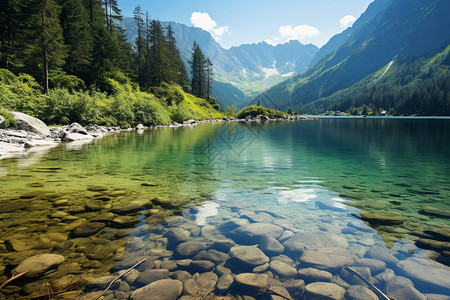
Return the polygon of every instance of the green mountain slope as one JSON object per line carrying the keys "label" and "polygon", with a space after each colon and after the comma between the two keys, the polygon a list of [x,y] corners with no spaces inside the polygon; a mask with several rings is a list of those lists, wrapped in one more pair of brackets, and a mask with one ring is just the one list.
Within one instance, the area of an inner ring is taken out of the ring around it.
{"label": "green mountain slope", "polygon": [[[450,19],[447,15],[450,11],[450,2],[446,0],[423,1],[419,0],[398,0],[394,1],[376,0],[363,15],[365,19],[363,24],[357,24],[357,29],[350,33],[343,44],[335,51],[321,59],[304,74],[291,79],[270,89],[258,97],[262,99],[268,99],[282,109],[292,108],[304,113],[317,112],[340,107],[335,103],[340,98],[334,93],[354,86],[353,92],[361,91],[362,87],[370,88],[384,83],[384,89],[388,86],[396,86],[401,89],[409,83],[427,79],[437,83],[442,76],[448,76],[448,67],[443,60],[434,60],[431,68],[425,79],[423,72],[411,72],[410,68],[417,69],[425,62],[430,60],[449,45],[450,37]],[[379,74],[389,64],[389,69],[380,81],[373,84],[373,77]],[[389,105],[385,104],[385,107],[394,107],[398,99],[390,99]],[[401,90],[395,95],[402,96]],[[370,100],[366,99],[367,104],[371,104]],[[421,85],[424,89],[427,85]],[[396,76],[402,77],[397,80]]]}

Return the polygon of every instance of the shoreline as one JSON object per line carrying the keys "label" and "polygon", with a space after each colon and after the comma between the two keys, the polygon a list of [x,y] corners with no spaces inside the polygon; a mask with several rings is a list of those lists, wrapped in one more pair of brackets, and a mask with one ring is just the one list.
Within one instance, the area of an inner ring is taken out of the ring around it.
{"label": "shoreline", "polygon": [[53,148],[64,143],[77,144],[90,142],[108,135],[119,132],[141,131],[148,129],[165,128],[163,127],[174,128],[190,126],[195,126],[201,123],[245,122],[260,122],[271,121],[294,120],[301,120],[312,119],[311,117],[295,116],[289,116],[282,118],[271,118],[264,116],[260,116],[254,117],[248,116],[244,119],[232,118],[214,118],[202,120],[188,120],[181,123],[174,122],[170,124],[160,125],[146,126],[139,124],[134,128],[122,129],[118,127],[110,127],[93,124],[85,126],[75,123],[54,128],[49,128],[45,123],[38,119],[21,113],[14,113],[16,118],[20,118],[9,128],[0,128],[0,160],[10,158],[27,156],[30,153]]}

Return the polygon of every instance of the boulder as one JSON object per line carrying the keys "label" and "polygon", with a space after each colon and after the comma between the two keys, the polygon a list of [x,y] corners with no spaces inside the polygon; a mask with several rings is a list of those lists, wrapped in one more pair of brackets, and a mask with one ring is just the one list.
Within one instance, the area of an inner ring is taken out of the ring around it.
{"label": "boulder", "polygon": [[0,129],[5,129],[6,125],[6,120],[1,114],[0,116]]}
{"label": "boulder", "polygon": [[208,260],[193,260],[190,265],[190,268],[195,271],[203,272],[207,272],[212,270],[215,268],[215,264],[212,262]]}
{"label": "boulder", "polygon": [[310,283],[310,284],[306,285],[305,289],[305,293],[306,299],[310,299],[331,300],[343,300],[346,292],[346,290],[340,286],[333,283],[321,282]]}
{"label": "boulder", "polygon": [[54,268],[63,263],[65,259],[62,255],[54,254],[39,254],[41,255],[36,255],[28,258],[24,260],[15,268],[11,272],[14,276],[23,272],[28,272],[23,276],[30,277],[37,277]]}
{"label": "boulder", "polygon": [[87,134],[76,133],[72,132],[65,132],[61,140],[64,141],[70,142],[75,141],[92,139],[95,138],[91,135]]}
{"label": "boulder", "polygon": [[389,296],[393,297],[396,299],[420,300],[426,300],[426,297],[416,289],[411,281],[407,278],[399,276],[395,276],[389,283]]}
{"label": "boulder", "polygon": [[217,290],[218,290],[221,292],[223,292],[229,289],[232,284],[233,284],[234,280],[233,276],[229,274],[223,274],[219,279],[216,286]]}
{"label": "boulder", "polygon": [[398,259],[394,256],[385,248],[379,246],[373,245],[367,252],[365,256],[368,258],[376,259],[384,262],[388,265],[392,265],[397,263]]}
{"label": "boulder", "polygon": [[353,259],[349,252],[345,249],[341,248],[323,248],[315,250],[308,250],[304,252],[300,258],[300,262],[313,267],[324,270],[329,270],[333,271],[342,267],[352,265],[353,263]]}
{"label": "boulder", "polygon": [[215,273],[211,272],[205,272],[201,274],[200,274],[196,280],[196,281],[200,286],[204,286],[211,282],[215,285],[219,278],[218,277]]}
{"label": "boulder", "polygon": [[143,130],[145,128],[143,124],[139,124],[134,128],[137,130]]}
{"label": "boulder", "polygon": [[10,112],[13,114],[15,121],[12,126],[16,129],[21,130],[23,130],[36,133],[42,136],[48,136],[50,135],[50,131],[46,124],[42,121],[29,115],[23,113],[17,112]]}
{"label": "boulder", "polygon": [[164,280],[159,280],[151,283],[141,288],[134,291],[129,298],[131,300],[146,300],[150,299],[155,300],[176,300],[180,296],[183,289],[183,285],[180,281],[171,279],[162,279]]}
{"label": "boulder", "polygon": [[382,261],[374,259],[367,258],[363,258],[355,261],[354,266],[359,267],[368,267],[373,275],[379,274],[379,273],[383,272],[386,268],[386,263]]}

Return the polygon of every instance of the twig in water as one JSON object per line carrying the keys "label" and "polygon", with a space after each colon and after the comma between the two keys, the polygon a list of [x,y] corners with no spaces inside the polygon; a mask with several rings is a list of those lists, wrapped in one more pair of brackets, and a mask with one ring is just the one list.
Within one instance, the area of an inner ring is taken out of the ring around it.
{"label": "twig in water", "polygon": [[13,276],[9,279],[4,282],[0,287],[0,290],[6,285],[12,281],[24,275],[30,271],[26,271],[24,272],[23,272],[19,274]]}
{"label": "twig in water", "polygon": [[383,300],[392,300],[395,298],[392,298],[383,293],[383,292],[374,285],[371,282],[358,272],[352,268],[350,267],[346,267],[344,268],[351,272],[359,278],[365,283],[374,291],[380,295]]}
{"label": "twig in water", "polygon": [[214,286],[199,300],[204,300],[215,288],[215,286]]}
{"label": "twig in water", "polygon": [[93,300],[95,300],[99,299],[112,285],[112,284],[127,273],[133,269],[137,266],[147,260],[145,259],[143,259],[125,271],[125,272],[113,279],[106,289],[98,296]]}
{"label": "twig in water", "polygon": [[9,229],[0,235],[0,239],[1,238],[8,233],[14,229],[14,227],[13,227]]}

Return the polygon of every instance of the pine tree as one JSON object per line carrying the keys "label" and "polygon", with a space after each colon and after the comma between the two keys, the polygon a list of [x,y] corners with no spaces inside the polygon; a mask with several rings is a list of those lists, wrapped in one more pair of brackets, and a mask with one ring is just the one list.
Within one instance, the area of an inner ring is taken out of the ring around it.
{"label": "pine tree", "polygon": [[68,57],[65,65],[65,69],[68,73],[76,75],[80,77],[85,77],[90,63],[92,51],[92,42],[90,29],[87,25],[89,18],[89,14],[83,5],[82,0],[62,0],[62,9],[60,17],[62,26],[65,43],[68,47]]}
{"label": "pine tree", "polygon": [[0,3],[0,68],[5,68],[10,69],[18,64],[17,59],[17,40],[19,33],[20,15],[21,11],[20,2],[19,0],[2,0]]}
{"label": "pine tree", "polygon": [[213,65],[209,58],[207,58],[206,61],[206,99],[209,100],[210,100],[210,95],[212,91],[213,72]]}
{"label": "pine tree", "polygon": [[183,87],[185,87],[188,83],[188,78],[185,66],[181,58],[180,50],[177,48],[173,30],[170,24],[167,28],[167,40],[168,60],[169,64],[168,69],[168,81],[176,83]]}
{"label": "pine tree", "polygon": [[[44,93],[48,93],[49,88],[48,79],[49,69],[56,69],[64,65],[67,54],[67,47],[65,46],[59,19],[61,9],[57,3],[53,0],[41,0],[34,3],[28,7],[29,11],[34,12],[31,16],[27,30],[28,38],[27,47],[24,52],[27,58],[25,63],[32,74],[43,79]],[[42,73],[34,71],[36,67],[40,68]]]}
{"label": "pine tree", "polygon": [[149,63],[151,67],[150,70],[149,82],[148,82],[150,86],[160,86],[164,79],[164,65],[168,62],[165,58],[165,38],[163,30],[160,22],[156,20],[152,20],[151,22],[149,34],[149,40],[151,44],[149,51]]}
{"label": "pine tree", "polygon": [[192,94],[198,97],[205,98],[205,90],[206,86],[205,81],[206,76],[205,75],[205,62],[206,60],[204,55],[198,44],[194,42],[192,55],[190,63],[191,63],[191,86]]}
{"label": "pine tree", "polygon": [[144,46],[145,30],[144,32],[143,13],[141,8],[139,5],[135,7],[134,12],[134,20],[136,24],[137,28],[137,33],[138,35],[136,39],[136,48],[137,52],[136,63],[138,78],[138,82],[142,87],[142,61]]}

